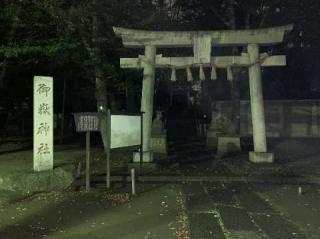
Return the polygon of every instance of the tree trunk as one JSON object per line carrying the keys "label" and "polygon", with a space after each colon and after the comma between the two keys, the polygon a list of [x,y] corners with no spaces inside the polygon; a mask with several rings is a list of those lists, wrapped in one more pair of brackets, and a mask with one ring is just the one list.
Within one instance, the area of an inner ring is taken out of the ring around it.
{"label": "tree trunk", "polygon": [[60,140],[60,144],[63,144],[64,137],[64,133],[65,117],[65,110],[66,94],[66,78],[64,78],[63,81],[63,97],[62,102],[61,115],[61,119],[60,138],[61,136]]}
{"label": "tree trunk", "polygon": [[[16,30],[18,25],[19,19],[18,14],[19,16],[19,11],[17,11],[16,16],[15,14],[12,18],[12,23],[10,32],[8,34],[8,41],[7,45],[10,46],[12,46],[13,42],[12,41],[16,33]],[[1,91],[4,87],[4,81],[6,74],[8,63],[7,55],[6,57],[5,55],[2,63],[2,67],[0,75],[0,89]]]}
{"label": "tree trunk", "polygon": [[134,83],[132,79],[127,79],[126,82],[126,108],[128,112],[135,112],[137,107],[136,107],[134,87]]}
{"label": "tree trunk", "polygon": [[108,105],[107,93],[107,89],[106,82],[103,76],[103,72],[100,66],[96,65],[94,68],[95,80],[95,88],[96,86],[95,96],[97,103],[97,111],[100,112],[100,130],[103,143],[105,152],[106,152],[107,154],[109,145],[108,138],[108,123],[107,112],[109,108]]}
{"label": "tree trunk", "polygon": [[97,12],[99,7],[98,4],[98,0],[94,0],[93,2],[95,10],[92,17],[92,40],[91,38],[92,46],[90,55],[94,63],[94,67],[95,89],[95,96],[97,104],[97,111],[100,112],[100,130],[105,152],[107,153],[109,144],[108,139],[108,125],[107,112],[109,108],[108,106],[107,89],[106,79],[103,70],[102,65],[103,61],[102,60],[101,47],[99,41],[99,28],[98,17]]}
{"label": "tree trunk", "polygon": [[[240,90],[239,86],[241,69],[237,67],[237,68],[233,67],[232,70],[234,77],[233,81],[231,83],[231,88],[232,110],[232,119],[231,119],[233,127],[231,134],[240,135]],[[231,30],[236,30],[235,0],[229,0],[229,25]],[[233,47],[232,50],[232,55],[236,55],[240,52],[239,51],[238,47]]]}
{"label": "tree trunk", "polygon": [[7,58],[5,57],[2,63],[2,67],[0,75],[0,89],[1,91],[4,87],[4,81],[6,73],[7,67]]}
{"label": "tree trunk", "polygon": [[103,111],[108,109],[107,89],[106,82],[104,78],[103,69],[102,71],[101,66],[97,65],[94,67],[95,83],[95,96],[97,104],[97,110],[99,111]]}

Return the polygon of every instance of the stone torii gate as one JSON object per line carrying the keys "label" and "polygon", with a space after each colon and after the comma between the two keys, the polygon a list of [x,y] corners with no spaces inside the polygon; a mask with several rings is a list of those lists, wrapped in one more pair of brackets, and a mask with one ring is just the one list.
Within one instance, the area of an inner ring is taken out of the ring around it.
{"label": "stone torii gate", "polygon": [[[273,162],[274,158],[272,153],[267,152],[265,119],[264,110],[261,67],[282,66],[286,66],[286,56],[281,55],[275,56],[270,56],[265,53],[260,54],[259,46],[266,46],[278,44],[282,42],[285,34],[293,29],[293,25],[288,25],[284,26],[264,29],[246,30],[206,31],[149,31],[128,29],[115,27],[113,28],[116,36],[121,37],[125,47],[134,48],[145,48],[145,55],[134,58],[120,58],[120,64],[121,68],[128,68],[143,69],[143,82],[141,104],[141,111],[145,113],[143,123],[143,162],[153,162],[153,157],[151,146],[151,135],[155,74],[156,68],[171,68],[176,69],[194,67],[215,67],[219,68],[238,67],[249,67],[249,81],[253,132],[254,152],[249,152],[249,159],[253,162]],[[161,55],[156,55],[156,48],[177,48],[180,47],[193,47],[194,57],[165,57]],[[240,56],[224,56],[212,57],[211,52],[213,47],[225,47],[227,46],[247,46],[247,53],[244,53]],[[138,163],[140,154],[134,155],[134,161]]]}

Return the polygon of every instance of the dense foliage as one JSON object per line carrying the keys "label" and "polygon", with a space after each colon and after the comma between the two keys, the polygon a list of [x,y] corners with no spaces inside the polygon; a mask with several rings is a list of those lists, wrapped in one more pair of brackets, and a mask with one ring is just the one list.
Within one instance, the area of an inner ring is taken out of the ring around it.
{"label": "dense foliage", "polygon": [[[64,81],[66,81],[68,101],[66,106],[69,111],[94,110],[99,106],[120,108],[125,107],[124,96],[128,98],[126,108],[138,108],[138,104],[132,104],[135,95],[139,95],[140,72],[123,72],[118,67],[120,55],[135,56],[143,52],[127,51],[121,47],[121,42],[113,35],[112,26],[117,26],[158,30],[188,30],[237,29],[267,27],[295,23],[295,30],[286,40],[285,44],[279,48],[265,49],[272,52],[288,54],[288,65],[287,70],[265,73],[268,79],[265,89],[269,98],[305,98],[318,97],[320,86],[318,82],[319,75],[317,71],[320,50],[318,29],[320,21],[320,2],[316,0],[216,0],[113,0],[1,0],[0,5],[0,108],[20,110],[26,102],[32,102],[32,79],[34,75],[50,75],[55,77],[56,99],[56,112],[61,111],[61,103]],[[246,85],[240,91],[245,91]]]}

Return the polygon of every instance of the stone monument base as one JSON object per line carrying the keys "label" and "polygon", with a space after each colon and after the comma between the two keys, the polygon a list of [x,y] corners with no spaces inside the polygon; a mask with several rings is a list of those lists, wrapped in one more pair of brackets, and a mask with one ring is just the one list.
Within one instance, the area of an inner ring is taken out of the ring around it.
{"label": "stone monument base", "polygon": [[68,164],[61,167],[57,167],[52,170],[50,170],[39,172],[33,172],[25,170],[15,171],[0,176],[0,189],[17,192],[24,194],[31,194],[39,192],[45,192],[58,191],[65,190],[71,187],[74,181],[74,164]]}
{"label": "stone monument base", "polygon": [[209,129],[207,132],[207,134],[206,143],[207,147],[215,149],[217,149],[218,139],[220,133],[221,135],[221,132],[215,131],[213,131]]}
{"label": "stone monument base", "polygon": [[156,153],[167,154],[167,142],[166,135],[160,135],[158,136],[153,136],[151,140],[151,147],[153,152]]}
{"label": "stone monument base", "polygon": [[217,137],[207,137],[206,142],[206,146],[211,149],[215,149],[213,150],[217,149],[218,139]]}
{"label": "stone monument base", "polygon": [[256,152],[249,152],[249,160],[254,163],[273,163],[274,161],[274,154],[272,153]]}
{"label": "stone monument base", "polygon": [[229,154],[241,152],[240,136],[219,136],[218,139],[217,153],[220,154]]}
{"label": "stone monument base", "polygon": [[[149,163],[153,162],[153,152],[151,151],[144,151],[143,154],[143,163]],[[140,155],[141,157],[139,150],[138,152],[134,152],[133,157],[133,162],[136,163],[140,163]]]}

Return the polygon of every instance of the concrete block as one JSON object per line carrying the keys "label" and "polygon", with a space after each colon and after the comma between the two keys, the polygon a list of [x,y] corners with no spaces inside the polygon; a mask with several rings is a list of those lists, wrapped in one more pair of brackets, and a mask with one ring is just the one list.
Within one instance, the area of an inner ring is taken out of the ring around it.
{"label": "concrete block", "polygon": [[166,135],[159,135],[161,136],[156,136],[152,137],[151,142],[151,148],[154,153],[168,154],[167,153],[167,142]]}
{"label": "concrete block", "polygon": [[233,153],[240,152],[241,150],[240,137],[238,136],[231,137],[229,136],[222,136],[218,137],[218,143],[217,152],[218,154]]}
{"label": "concrete block", "polygon": [[207,147],[214,149],[217,149],[218,139],[217,137],[207,137],[206,142]]}
{"label": "concrete block", "polygon": [[[143,153],[143,163],[148,163],[153,162],[153,152],[151,151],[146,151],[144,152]],[[133,157],[133,162],[135,163],[139,163],[140,161],[140,152],[134,152]]]}
{"label": "concrete block", "polygon": [[218,142],[218,138],[221,134],[221,131],[219,131],[213,130],[209,128],[207,132],[207,140],[206,138],[207,147],[214,148],[212,149],[217,149]]}
{"label": "concrete block", "polygon": [[218,137],[211,137],[207,136],[207,142],[206,140],[207,146],[208,148],[213,149],[217,149],[218,145]]}
{"label": "concrete block", "polygon": [[249,160],[254,163],[273,163],[274,161],[274,155],[273,153],[257,152],[249,152]]}
{"label": "concrete block", "polygon": [[207,133],[207,137],[216,137],[216,138],[220,136],[222,133],[223,132],[219,131],[208,129]]}

